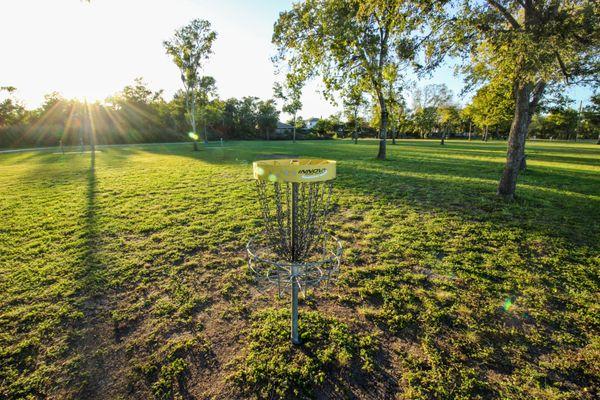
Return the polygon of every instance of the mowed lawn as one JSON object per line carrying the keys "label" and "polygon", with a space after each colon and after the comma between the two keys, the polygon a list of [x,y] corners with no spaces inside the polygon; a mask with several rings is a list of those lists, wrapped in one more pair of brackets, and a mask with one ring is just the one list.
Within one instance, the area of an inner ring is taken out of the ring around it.
{"label": "mowed lawn", "polygon": [[[528,169],[519,179],[517,201],[507,204],[494,196],[506,152],[506,143],[415,141],[404,140],[388,147],[389,161],[376,161],[377,141],[249,142],[231,142],[192,152],[191,144],[104,147],[97,155],[95,172],[90,171],[90,154],[55,154],[51,151],[0,154],[0,398],[149,399],[311,398],[406,399],[596,399],[600,392],[600,145],[528,142]],[[250,169],[252,161],[278,154],[336,159],[339,167],[329,228],[345,245],[340,281],[301,300],[300,328],[303,345],[293,348],[289,343],[288,300],[258,286],[246,266],[245,243],[261,229],[260,210]]]}

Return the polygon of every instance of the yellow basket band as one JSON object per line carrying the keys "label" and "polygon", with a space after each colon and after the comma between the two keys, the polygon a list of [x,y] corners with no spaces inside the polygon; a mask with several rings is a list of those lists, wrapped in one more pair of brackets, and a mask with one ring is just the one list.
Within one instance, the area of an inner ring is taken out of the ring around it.
{"label": "yellow basket band", "polygon": [[254,179],[276,182],[292,182],[301,183],[327,181],[336,178],[336,161],[321,159],[276,159],[272,160],[267,160],[255,161],[253,164]]}

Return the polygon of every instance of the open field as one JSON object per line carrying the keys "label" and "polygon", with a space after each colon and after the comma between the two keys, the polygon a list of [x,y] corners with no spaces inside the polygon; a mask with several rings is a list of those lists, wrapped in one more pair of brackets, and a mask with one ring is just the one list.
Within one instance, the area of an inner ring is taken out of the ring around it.
{"label": "open field", "polygon": [[[389,145],[389,161],[375,161],[376,141],[269,142],[235,142],[193,153],[190,145],[147,145],[105,148],[97,155],[95,172],[89,172],[90,155],[25,152],[0,155],[0,398],[135,398],[257,398],[462,399],[595,399],[600,393],[600,147],[592,144],[528,143],[528,170],[520,177],[517,202],[505,204],[494,196],[506,152],[506,143],[451,141],[446,145],[422,140]],[[326,291],[318,290],[301,302],[301,347],[291,348],[288,342],[288,299],[277,299],[275,292],[258,293],[246,266],[245,243],[262,227],[251,174],[251,161],[276,153],[337,159],[339,163],[333,214],[328,228],[343,240],[345,251],[340,280]]]}

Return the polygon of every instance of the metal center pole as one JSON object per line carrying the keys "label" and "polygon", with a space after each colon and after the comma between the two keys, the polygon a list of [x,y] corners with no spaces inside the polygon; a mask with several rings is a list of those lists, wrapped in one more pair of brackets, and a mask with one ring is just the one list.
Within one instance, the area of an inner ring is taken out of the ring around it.
{"label": "metal center pole", "polygon": [[292,254],[291,261],[292,265],[291,270],[292,301],[291,330],[291,340],[293,344],[299,344],[300,342],[298,332],[298,298],[299,286],[298,282],[297,247],[297,239],[298,241],[297,232],[297,216],[298,188],[299,184],[293,181],[292,186],[292,195],[291,206],[292,210],[291,217],[291,223],[292,227],[291,232],[291,250]]}

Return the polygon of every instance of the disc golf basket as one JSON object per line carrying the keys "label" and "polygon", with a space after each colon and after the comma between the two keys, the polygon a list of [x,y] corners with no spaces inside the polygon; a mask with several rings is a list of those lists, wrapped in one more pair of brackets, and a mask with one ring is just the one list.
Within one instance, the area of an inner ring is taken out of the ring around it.
{"label": "disc golf basket", "polygon": [[248,262],[250,268],[262,282],[277,287],[279,296],[286,291],[291,291],[292,312],[291,317],[291,339],[294,344],[299,344],[298,327],[298,294],[322,283],[326,284],[338,274],[342,249],[338,239],[328,234],[324,229],[330,203],[334,180],[336,176],[336,161],[321,159],[278,159],[253,162],[253,169],[264,225],[264,232],[253,238],[247,243]]}

